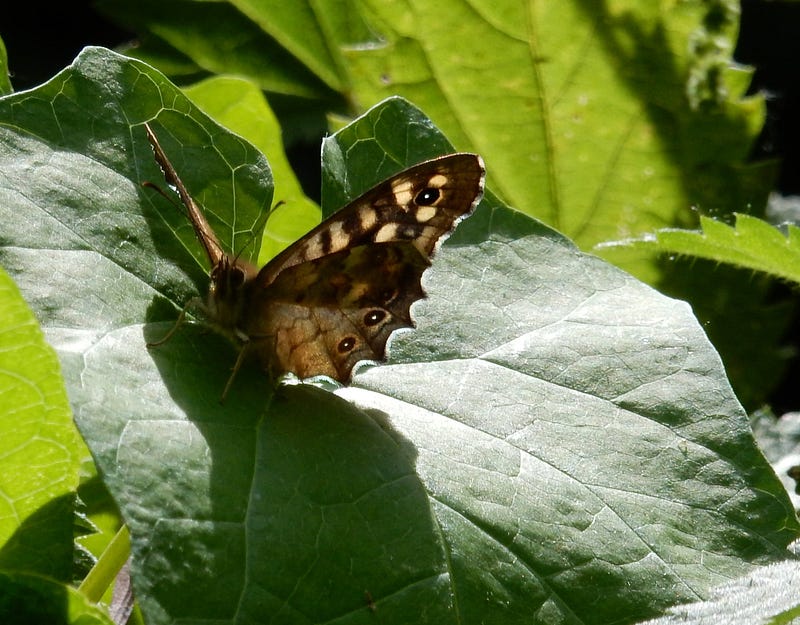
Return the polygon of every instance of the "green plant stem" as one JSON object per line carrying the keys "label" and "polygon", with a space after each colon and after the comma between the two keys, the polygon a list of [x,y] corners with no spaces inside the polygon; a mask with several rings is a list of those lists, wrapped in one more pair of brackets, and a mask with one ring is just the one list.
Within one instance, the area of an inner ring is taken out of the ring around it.
{"label": "green plant stem", "polygon": [[123,525],[116,534],[81,584],[78,589],[91,601],[97,603],[115,579],[120,570],[127,560],[130,554],[130,536],[127,525]]}

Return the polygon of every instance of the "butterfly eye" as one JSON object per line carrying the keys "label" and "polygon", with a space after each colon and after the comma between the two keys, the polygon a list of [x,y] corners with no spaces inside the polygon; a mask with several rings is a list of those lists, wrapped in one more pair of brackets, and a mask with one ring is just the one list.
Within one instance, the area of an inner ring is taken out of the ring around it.
{"label": "butterfly eye", "polygon": [[240,267],[234,266],[231,270],[229,276],[229,283],[232,288],[237,288],[241,286],[245,281],[246,275],[244,270]]}
{"label": "butterfly eye", "polygon": [[380,323],[386,316],[386,312],[382,310],[372,310],[366,314],[364,318],[364,322],[366,326],[374,326]]}
{"label": "butterfly eye", "polygon": [[415,198],[415,203],[420,206],[430,206],[435,204],[439,199],[441,195],[440,191],[438,189],[429,187],[422,190]]}
{"label": "butterfly eye", "polygon": [[341,340],[338,345],[337,348],[340,353],[345,353],[350,351],[356,346],[356,341],[354,337],[348,336]]}

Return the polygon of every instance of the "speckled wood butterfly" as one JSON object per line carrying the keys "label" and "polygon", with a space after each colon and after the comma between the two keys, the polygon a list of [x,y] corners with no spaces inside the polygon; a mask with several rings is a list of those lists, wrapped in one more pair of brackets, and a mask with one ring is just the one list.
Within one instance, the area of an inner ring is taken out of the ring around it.
{"label": "speckled wood butterfly", "polygon": [[[323,375],[346,383],[359,360],[384,361],[388,337],[397,329],[414,326],[409,306],[425,296],[420,280],[440,242],[481,200],[484,183],[483,160],[476,154],[457,153],[422,162],[382,182],[345,206],[259,269],[224,252],[220,242],[170,163],[151,128],[146,125],[147,135],[168,184],[178,192],[212,267],[207,298],[200,307],[209,324],[241,348],[225,394],[246,353],[254,353],[272,377],[289,372],[301,378]],[[157,345],[168,339],[183,319],[183,311],[176,325]]]}

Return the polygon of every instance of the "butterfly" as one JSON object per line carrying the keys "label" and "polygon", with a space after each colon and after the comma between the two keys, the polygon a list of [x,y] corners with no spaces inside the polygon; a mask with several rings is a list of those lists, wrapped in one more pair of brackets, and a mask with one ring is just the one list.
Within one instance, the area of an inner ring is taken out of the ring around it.
{"label": "butterfly", "polygon": [[[177,191],[211,265],[209,293],[199,307],[208,324],[239,347],[239,354],[223,394],[223,399],[246,355],[254,353],[272,378],[289,372],[301,379],[324,375],[346,384],[359,361],[384,362],[388,338],[396,329],[415,326],[409,310],[412,303],[426,296],[420,281],[441,241],[475,208],[483,196],[485,173],[482,157],[469,153],[455,153],[419,163],[383,181],[342,208],[260,268],[226,253],[197,203],[192,198],[159,143],[151,127],[145,123],[146,134],[167,183]],[[167,341],[183,320],[188,304],[170,332],[151,347]]]}

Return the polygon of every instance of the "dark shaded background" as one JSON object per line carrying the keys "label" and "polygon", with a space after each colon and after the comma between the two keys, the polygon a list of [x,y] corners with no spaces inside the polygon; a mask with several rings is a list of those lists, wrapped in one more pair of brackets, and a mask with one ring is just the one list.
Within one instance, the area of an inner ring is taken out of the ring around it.
{"label": "dark shaded background", "polygon": [[736,61],[754,67],[756,71],[750,92],[761,91],[767,95],[768,117],[753,158],[782,158],[782,163],[776,190],[784,195],[800,195],[800,176],[797,171],[800,160],[800,56],[800,3],[787,1],[743,0],[740,35],[735,54]]}

